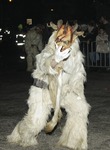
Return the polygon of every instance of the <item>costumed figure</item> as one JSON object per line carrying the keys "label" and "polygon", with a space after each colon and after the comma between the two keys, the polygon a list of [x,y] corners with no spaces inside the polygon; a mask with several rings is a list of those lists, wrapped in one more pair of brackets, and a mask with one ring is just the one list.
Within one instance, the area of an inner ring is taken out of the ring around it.
{"label": "costumed figure", "polygon": [[[67,23],[63,25],[63,22],[57,26],[51,22],[50,26],[51,25],[55,30],[49,39],[48,43],[42,51],[41,53],[36,56],[36,68],[32,74],[34,80],[34,84],[30,88],[29,93],[30,95],[27,102],[29,108],[27,113],[24,117],[16,126],[11,134],[7,138],[9,143],[16,143],[21,145],[25,147],[38,144],[37,139],[38,134],[43,130],[47,133],[52,132],[55,127],[62,117],[63,117],[62,108],[64,108],[67,114],[67,117],[65,125],[62,131],[62,134],[59,140],[58,144],[69,148],[83,150],[87,150],[88,146],[87,141],[87,131],[88,117],[90,106],[87,102],[84,93],[84,83],[86,80],[86,73],[83,65],[84,61],[84,57],[79,47],[79,41],[78,36],[84,34],[81,32],[77,32],[78,25],[71,26]],[[52,108],[54,110],[54,114],[51,120],[48,121],[50,113]]]}
{"label": "costumed figure", "polygon": [[44,47],[42,36],[42,30],[40,26],[41,25],[37,26],[39,25],[35,26],[29,29],[27,32],[25,40],[25,51],[27,56],[26,60],[27,58],[27,71],[32,72],[36,67],[36,61],[35,56],[41,52]]}

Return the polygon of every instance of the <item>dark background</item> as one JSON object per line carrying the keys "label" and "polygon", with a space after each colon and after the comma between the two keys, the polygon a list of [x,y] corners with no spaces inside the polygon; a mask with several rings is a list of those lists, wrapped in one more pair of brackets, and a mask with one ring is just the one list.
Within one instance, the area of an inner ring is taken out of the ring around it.
{"label": "dark background", "polygon": [[[33,22],[33,24],[49,22],[49,21],[53,21],[54,22],[59,19],[68,20],[72,20],[77,19],[82,22],[87,22],[92,19],[97,19],[102,15],[107,15],[109,16],[110,1],[108,0],[38,0],[12,0],[10,3],[9,0],[1,0],[0,3],[0,26],[7,26],[14,27],[21,23],[24,24],[26,24],[26,19],[28,18],[32,18]],[[53,9],[53,11],[50,10]]]}

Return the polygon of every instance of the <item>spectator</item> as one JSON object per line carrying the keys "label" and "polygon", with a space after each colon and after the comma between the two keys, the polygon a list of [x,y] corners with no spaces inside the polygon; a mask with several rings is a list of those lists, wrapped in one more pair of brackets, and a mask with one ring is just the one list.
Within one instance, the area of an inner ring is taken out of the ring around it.
{"label": "spectator", "polygon": [[48,42],[49,38],[53,31],[53,29],[49,27],[48,28],[48,23],[44,25],[43,36],[43,41],[45,46]]}
{"label": "spectator", "polygon": [[96,37],[96,52],[103,53],[108,53],[109,52],[108,41],[108,36],[102,27],[101,29],[100,27],[98,35]]}
{"label": "spectator", "polygon": [[110,23],[109,19],[105,16],[101,16],[100,21],[100,22],[102,25],[104,29],[108,36],[108,41],[109,47],[110,49]]}
{"label": "spectator", "polygon": [[96,39],[96,37],[98,33],[98,28],[94,20],[92,20],[88,23],[86,33],[86,40],[89,42],[94,42]]}
{"label": "spectator", "polygon": [[96,37],[98,33],[98,28],[94,20],[91,20],[88,24],[88,26],[86,35],[86,39],[88,44],[89,49],[90,59],[92,63],[96,63],[96,57],[97,59],[96,50],[96,44],[95,40],[96,42]]}
{"label": "spectator", "polygon": [[106,32],[105,32],[103,28],[100,28],[99,31],[98,35],[96,37],[96,52],[101,53],[99,54],[100,58],[100,63],[103,65],[108,65],[107,62],[108,64],[109,56],[108,54],[110,51],[108,43],[108,36]]}

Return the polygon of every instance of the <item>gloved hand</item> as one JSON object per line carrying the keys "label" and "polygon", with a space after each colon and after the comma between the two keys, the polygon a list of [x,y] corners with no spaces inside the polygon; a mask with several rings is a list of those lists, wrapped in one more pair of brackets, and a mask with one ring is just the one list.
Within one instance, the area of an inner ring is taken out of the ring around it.
{"label": "gloved hand", "polygon": [[61,52],[61,50],[62,46],[58,46],[56,43],[55,59],[55,61],[58,63],[63,60],[69,57],[70,55],[70,48],[67,49]]}

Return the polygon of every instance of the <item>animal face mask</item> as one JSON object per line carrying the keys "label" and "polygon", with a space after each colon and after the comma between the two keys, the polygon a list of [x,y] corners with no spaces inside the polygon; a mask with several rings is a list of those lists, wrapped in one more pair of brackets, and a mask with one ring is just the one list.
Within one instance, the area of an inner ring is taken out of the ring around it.
{"label": "animal face mask", "polygon": [[51,27],[55,30],[57,30],[56,38],[55,41],[58,46],[62,46],[61,52],[62,51],[63,51],[70,47],[74,41],[78,36],[83,36],[84,38],[84,31],[77,32],[78,24],[76,23],[75,25],[71,26],[67,23],[64,25],[62,21],[63,20],[59,20],[56,26],[53,22],[50,22],[50,26],[49,24],[48,27]]}
{"label": "animal face mask", "polygon": [[55,40],[57,45],[59,46],[63,46],[62,47],[61,51],[63,51],[71,46],[71,45],[73,41],[72,38],[73,40],[73,28],[71,26],[67,25],[62,25],[58,31],[57,33],[56,40]]}

